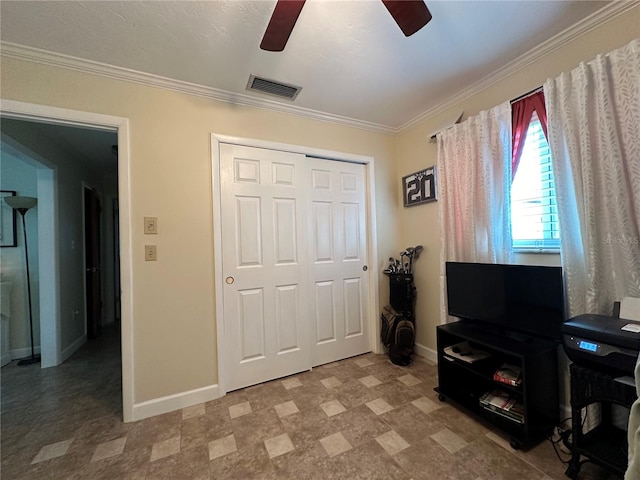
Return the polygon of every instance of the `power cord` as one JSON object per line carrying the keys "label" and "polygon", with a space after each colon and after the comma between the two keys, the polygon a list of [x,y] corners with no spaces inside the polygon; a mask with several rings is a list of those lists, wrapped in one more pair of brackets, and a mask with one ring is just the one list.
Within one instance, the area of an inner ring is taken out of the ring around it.
{"label": "power cord", "polygon": [[[568,464],[571,459],[571,445],[569,439],[572,433],[571,429],[564,427],[565,422],[569,419],[564,419],[559,425],[555,426],[551,435],[547,438],[551,444],[558,459],[564,464]],[[570,456],[567,458],[563,458],[561,454],[568,455]]]}
{"label": "power cord", "polygon": [[[557,457],[562,463],[567,464],[571,461],[572,449],[573,448],[571,439],[572,437],[572,429],[565,426],[566,422],[573,419],[571,417],[567,417],[554,427],[552,433],[548,438],[552,446]],[[589,411],[585,408],[581,424],[582,429],[586,423]],[[560,452],[570,456],[566,459],[563,459]],[[563,446],[565,450],[561,450]]]}

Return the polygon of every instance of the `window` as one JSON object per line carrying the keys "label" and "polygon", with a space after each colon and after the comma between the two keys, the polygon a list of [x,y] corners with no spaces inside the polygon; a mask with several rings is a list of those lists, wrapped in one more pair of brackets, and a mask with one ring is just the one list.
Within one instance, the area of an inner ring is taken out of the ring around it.
{"label": "window", "polygon": [[527,132],[523,151],[511,188],[511,222],[513,246],[515,250],[525,251],[559,251],[560,245],[560,235],[555,190],[551,161],[550,149],[535,110]]}

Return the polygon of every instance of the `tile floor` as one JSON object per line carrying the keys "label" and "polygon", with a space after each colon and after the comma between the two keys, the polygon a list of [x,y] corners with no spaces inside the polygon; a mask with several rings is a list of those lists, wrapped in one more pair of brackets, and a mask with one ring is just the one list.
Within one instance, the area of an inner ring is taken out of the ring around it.
{"label": "tile floor", "polygon": [[[14,479],[129,479],[176,480],[205,479],[347,479],[562,480],[565,468],[547,441],[527,451],[515,451],[489,426],[473,420],[451,404],[439,402],[433,388],[437,385],[436,366],[417,357],[409,368],[391,365],[386,356],[369,354],[323,366],[304,373],[230,393],[223,398],[126,425],[121,420],[118,332],[108,330],[102,338],[87,344],[62,366],[43,370],[37,366],[17,367],[15,362],[1,369],[1,479]],[[620,479],[588,464],[583,467],[579,480]]]}

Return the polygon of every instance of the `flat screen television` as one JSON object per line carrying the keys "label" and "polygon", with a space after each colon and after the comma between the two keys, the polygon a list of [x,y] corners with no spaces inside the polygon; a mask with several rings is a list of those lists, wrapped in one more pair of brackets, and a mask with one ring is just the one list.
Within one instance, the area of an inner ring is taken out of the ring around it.
{"label": "flat screen television", "polygon": [[564,297],[562,268],[558,267],[457,262],[446,262],[446,274],[449,315],[488,324],[492,326],[517,332],[527,335],[561,341],[561,327],[564,320]]}

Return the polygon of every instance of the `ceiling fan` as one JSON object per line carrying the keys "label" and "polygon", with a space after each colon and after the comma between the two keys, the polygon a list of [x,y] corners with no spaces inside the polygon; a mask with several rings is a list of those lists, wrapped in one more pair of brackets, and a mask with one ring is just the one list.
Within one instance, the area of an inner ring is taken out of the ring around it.
{"label": "ceiling fan", "polygon": [[[283,51],[306,0],[278,0],[260,46],[261,49],[269,51]],[[428,23],[433,18],[423,0],[381,0],[402,31],[407,37],[415,33]]]}

